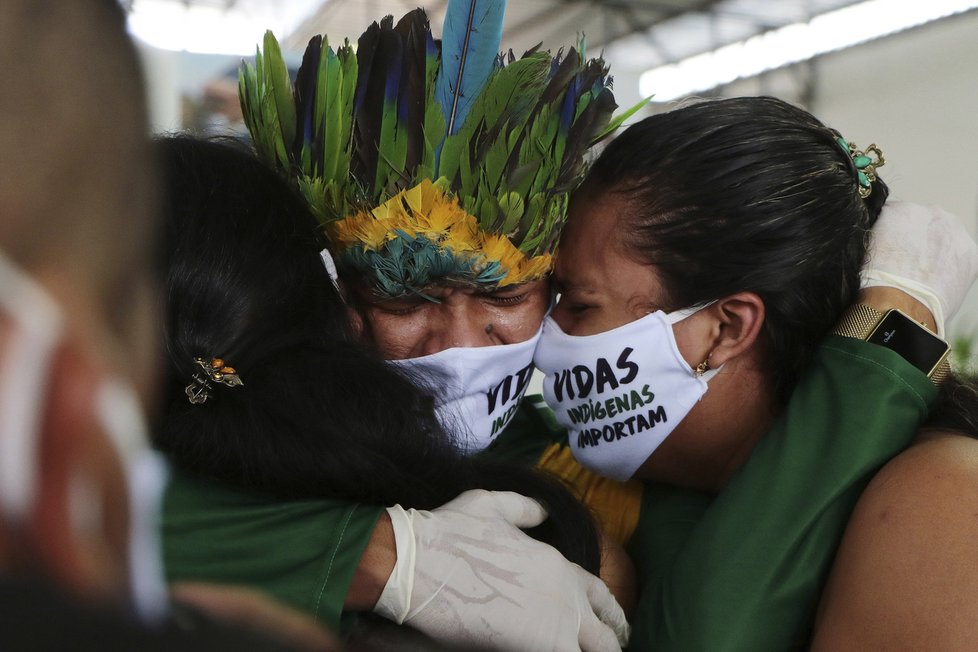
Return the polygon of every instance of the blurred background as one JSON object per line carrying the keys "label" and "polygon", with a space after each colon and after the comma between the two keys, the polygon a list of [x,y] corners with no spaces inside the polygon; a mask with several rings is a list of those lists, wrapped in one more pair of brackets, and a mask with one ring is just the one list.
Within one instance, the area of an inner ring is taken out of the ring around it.
{"label": "blurred background", "polygon": [[[582,33],[592,55],[601,53],[610,65],[620,106],[629,106],[645,96],[655,96],[647,111],[663,111],[690,96],[774,95],[804,107],[863,148],[874,142],[883,149],[887,163],[881,174],[891,188],[893,197],[942,206],[962,218],[974,236],[978,229],[978,0],[509,0],[502,46],[519,53],[539,43],[552,50],[574,44]],[[311,35],[327,34],[331,43],[356,39],[370,22],[390,13],[397,17],[420,5],[427,9],[436,38],[448,0],[122,0],[129,13],[129,28],[140,47],[147,73],[153,125],[156,131],[191,130],[203,134],[243,132],[237,97],[237,68],[243,58],[251,58],[266,29],[272,29],[296,66]],[[974,291],[947,331],[961,353],[978,337],[978,291]]]}

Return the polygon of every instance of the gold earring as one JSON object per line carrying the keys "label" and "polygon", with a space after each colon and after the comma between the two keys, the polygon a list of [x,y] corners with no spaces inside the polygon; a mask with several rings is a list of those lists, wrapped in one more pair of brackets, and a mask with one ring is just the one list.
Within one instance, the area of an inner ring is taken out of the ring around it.
{"label": "gold earring", "polygon": [[709,362],[709,358],[708,358],[695,367],[694,374],[698,377],[703,376],[710,368]]}

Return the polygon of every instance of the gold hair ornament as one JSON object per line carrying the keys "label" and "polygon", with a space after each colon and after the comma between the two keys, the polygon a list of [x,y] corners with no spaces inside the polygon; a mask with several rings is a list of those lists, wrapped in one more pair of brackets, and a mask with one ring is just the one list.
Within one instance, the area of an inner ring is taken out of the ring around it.
{"label": "gold hair ornament", "polygon": [[244,386],[242,382],[234,368],[226,365],[222,358],[211,358],[209,362],[202,358],[195,357],[194,362],[200,367],[200,371],[196,371],[192,377],[192,382],[184,389],[190,404],[204,404],[211,396],[212,382],[220,383],[230,387]]}
{"label": "gold hair ornament", "polygon": [[[840,136],[835,140],[845,150],[852,160],[857,172],[858,182],[858,191],[861,198],[867,198],[872,193],[872,183],[877,180],[876,169],[885,165],[885,160],[881,151],[874,142],[864,151],[860,150],[853,142],[849,142]],[[876,160],[872,158],[870,154],[875,154]]]}

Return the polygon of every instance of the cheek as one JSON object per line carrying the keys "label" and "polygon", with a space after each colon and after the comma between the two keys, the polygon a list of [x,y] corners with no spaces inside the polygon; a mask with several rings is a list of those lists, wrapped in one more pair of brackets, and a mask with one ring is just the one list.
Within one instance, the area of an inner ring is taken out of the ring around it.
{"label": "cheek", "polygon": [[549,299],[546,292],[527,299],[523,303],[510,307],[496,307],[490,311],[494,334],[505,344],[511,344],[526,341],[535,335],[542,323],[549,305]]}

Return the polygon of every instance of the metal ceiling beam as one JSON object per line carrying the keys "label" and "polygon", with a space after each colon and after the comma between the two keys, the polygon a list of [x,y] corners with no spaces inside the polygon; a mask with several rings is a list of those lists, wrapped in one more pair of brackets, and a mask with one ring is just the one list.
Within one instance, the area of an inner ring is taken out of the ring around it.
{"label": "metal ceiling beam", "polygon": [[586,4],[576,0],[563,0],[550,7],[524,20],[519,24],[507,29],[505,34],[509,38],[516,38],[525,33],[538,28],[540,21],[551,21],[560,16],[566,15],[567,5],[579,5]]}
{"label": "metal ceiling beam", "polygon": [[719,0],[697,0],[687,4],[682,8],[672,5],[670,9],[664,11],[651,20],[643,20],[634,14],[634,6],[626,9],[613,10],[626,16],[626,27],[608,36],[604,42],[596,45],[604,46],[623,38],[646,31],[658,24],[678,17],[686,13],[697,12],[708,12]]}

